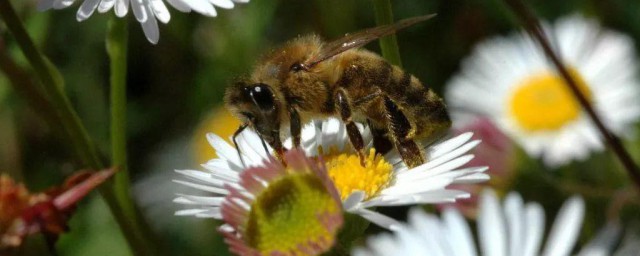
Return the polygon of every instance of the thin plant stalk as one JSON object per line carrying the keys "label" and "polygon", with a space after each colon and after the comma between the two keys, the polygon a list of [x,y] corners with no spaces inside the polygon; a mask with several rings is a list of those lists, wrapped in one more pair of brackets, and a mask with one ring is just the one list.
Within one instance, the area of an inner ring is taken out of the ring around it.
{"label": "thin plant stalk", "polygon": [[74,146],[75,153],[84,165],[89,166],[93,169],[101,169],[102,165],[99,158],[96,150],[86,131],[82,126],[80,119],[73,109],[69,100],[64,93],[64,86],[62,77],[56,68],[43,56],[42,56],[29,36],[9,0],[2,0],[0,3],[0,15],[6,24],[8,29],[14,36],[19,46],[26,58],[34,69],[36,75],[42,84],[44,93],[48,96],[55,110],[56,117],[60,122],[52,125],[61,125],[66,132],[70,141]]}
{"label": "thin plant stalk", "polygon": [[[379,42],[382,54],[383,57],[392,64],[397,66],[402,67],[399,49],[396,36],[397,35],[393,34],[379,39]],[[377,26],[393,24],[394,23],[392,7],[390,0],[373,0],[374,10],[375,12],[376,22]]]}
{"label": "thin plant stalk", "polygon": [[115,17],[111,17],[108,24],[108,28],[106,40],[106,48],[110,61],[110,103],[111,127],[110,125],[112,166],[119,168],[119,172],[114,175],[114,182],[113,187],[116,199],[122,207],[121,210],[128,216],[132,216],[130,225],[134,225],[138,226],[131,235],[133,240],[144,244],[136,245],[138,246],[136,255],[158,255],[152,242],[149,230],[144,221],[139,212],[135,207],[130,187],[129,171],[127,165],[127,156],[126,143],[127,139],[126,126],[126,93],[127,59],[128,27],[126,19],[122,19]]}
{"label": "thin plant stalk", "polygon": [[120,201],[124,201],[131,197],[129,189],[129,175],[127,167],[126,134],[126,93],[127,51],[127,41],[128,33],[126,20],[112,17],[109,22],[106,43],[106,48],[110,61],[110,72],[111,128],[110,126],[112,166],[117,166],[121,170],[114,176],[114,186],[116,193],[116,198]]}
{"label": "thin plant stalk", "polygon": [[[53,125],[61,127],[71,143],[79,162],[90,169],[96,170],[105,169],[95,147],[64,91],[64,83],[62,77],[58,71],[39,51],[29,36],[9,0],[0,0],[0,17],[5,23],[9,31],[13,34],[19,47],[34,70],[36,76],[41,84],[41,88],[29,88],[30,91],[37,91],[41,89],[47,100],[38,102],[44,104],[49,104],[48,109],[54,110],[45,114],[56,115],[45,119]],[[108,205],[111,212],[119,226],[132,251],[136,255],[154,255],[154,247],[143,231],[142,222],[140,216],[135,210],[135,206],[130,198],[121,201],[122,196],[117,196],[112,182],[109,182],[99,190]],[[32,83],[22,83],[16,86],[30,86]]]}
{"label": "thin plant stalk", "polygon": [[578,84],[570,74],[567,67],[560,59],[557,53],[555,52],[541,26],[539,21],[534,14],[525,3],[520,0],[504,0],[511,9],[520,20],[529,33],[538,41],[548,59],[552,62],[554,66],[578,101],[587,113],[599,132],[605,139],[609,147],[619,159],[631,178],[635,183],[638,189],[640,189],[640,170],[630,155],[623,146],[619,138],[611,132],[606,127],[587,99],[578,88]]}

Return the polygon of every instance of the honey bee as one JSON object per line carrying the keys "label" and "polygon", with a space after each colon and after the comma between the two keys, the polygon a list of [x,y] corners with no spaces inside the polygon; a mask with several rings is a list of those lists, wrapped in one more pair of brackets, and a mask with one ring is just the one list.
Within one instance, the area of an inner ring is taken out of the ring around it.
{"label": "honey bee", "polygon": [[374,148],[383,154],[395,146],[407,167],[415,167],[425,162],[422,148],[416,143],[417,139],[433,140],[444,134],[451,125],[445,104],[439,96],[412,75],[386,61],[380,56],[367,50],[358,48],[374,40],[394,33],[399,30],[429,19],[436,15],[428,15],[402,20],[394,24],[375,27],[345,36],[329,43],[324,42],[314,35],[296,38],[262,58],[249,77],[241,79],[225,91],[225,104],[231,113],[244,122],[232,137],[237,149],[236,136],[247,127],[253,128],[261,138],[266,150],[265,140],[275,151],[277,156],[281,156],[285,150],[281,141],[281,130],[289,127],[294,147],[300,147],[301,124],[317,118],[337,116],[345,123],[350,142],[364,164],[364,142],[355,122],[367,123],[372,131]]}

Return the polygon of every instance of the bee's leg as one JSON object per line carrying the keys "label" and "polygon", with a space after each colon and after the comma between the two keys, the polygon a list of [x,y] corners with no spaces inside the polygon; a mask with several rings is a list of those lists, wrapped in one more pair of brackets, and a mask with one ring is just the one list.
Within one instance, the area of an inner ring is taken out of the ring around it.
{"label": "bee's leg", "polygon": [[403,160],[408,167],[412,168],[424,163],[424,159],[420,149],[413,139],[411,133],[412,129],[411,124],[405,114],[401,111],[396,103],[387,96],[384,96],[384,103],[387,114],[389,130],[390,130],[397,149]]}
{"label": "bee's leg", "polygon": [[241,124],[237,130],[234,133],[232,137],[232,140],[236,149],[239,158],[243,166],[241,167],[246,167],[246,166],[242,157],[242,155],[236,139],[239,134],[248,126],[248,123],[243,123],[245,124]]}
{"label": "bee's leg", "polygon": [[386,129],[377,126],[369,119],[367,119],[367,122],[373,137],[373,145],[374,147],[376,152],[383,155],[390,151],[393,147],[392,143],[387,136],[387,132]]}
{"label": "bee's leg", "polygon": [[335,104],[343,122],[345,123],[350,141],[360,158],[363,167],[365,163],[364,144],[362,136],[359,131],[355,123],[352,119],[352,106],[349,98],[347,92],[343,88],[339,88],[336,93],[334,97]]}
{"label": "bee's leg", "polygon": [[[373,137],[373,145],[377,153],[384,154],[390,151],[393,147],[392,143],[387,136],[387,131],[384,126],[382,127],[373,123],[371,119],[367,119],[367,122]],[[379,88],[377,91],[368,95],[362,97],[353,101],[352,104],[353,107],[360,107],[366,104],[370,104],[374,101],[381,101],[383,94]]]}
{"label": "bee's leg", "polygon": [[295,108],[296,107],[290,106],[288,107],[290,119],[290,131],[293,141],[292,140],[293,148],[299,148],[301,143],[301,122],[299,114]]}

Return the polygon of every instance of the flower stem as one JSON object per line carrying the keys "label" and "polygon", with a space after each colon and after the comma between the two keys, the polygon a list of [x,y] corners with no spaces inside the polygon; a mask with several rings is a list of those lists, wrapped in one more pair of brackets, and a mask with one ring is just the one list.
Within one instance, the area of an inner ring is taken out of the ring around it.
{"label": "flower stem", "polygon": [[553,49],[540,24],[533,12],[522,0],[504,0],[507,4],[520,20],[529,33],[538,41],[547,57],[553,64],[571,91],[585,110],[597,129],[606,140],[610,148],[615,154],[621,162],[635,183],[638,189],[640,189],[640,170],[622,144],[619,138],[609,131],[604,124],[589,102],[579,89],[577,83],[570,74],[567,68]]}
{"label": "flower stem", "polygon": [[[52,126],[59,127],[71,143],[76,156],[83,165],[94,170],[104,169],[104,165],[100,160],[98,153],[87,132],[64,92],[64,82],[59,72],[38,50],[26,31],[15,10],[8,0],[0,0],[0,17],[5,23],[8,29],[14,36],[19,47],[34,70],[35,75],[41,83],[42,88],[29,88],[24,91],[36,92],[41,89],[47,100],[37,100],[41,104],[47,104],[48,111],[40,114],[51,115],[46,120],[51,122]],[[111,212],[135,255],[156,255],[153,245],[145,236],[146,228],[131,199],[128,187],[124,189],[125,193],[116,194],[113,183],[109,182],[99,190],[107,203]],[[25,82],[14,86],[30,86],[33,84]]]}
{"label": "flower stem", "polygon": [[[393,34],[379,39],[380,46],[382,53],[383,57],[392,64],[397,66],[402,67],[400,55],[396,36],[397,35]],[[377,26],[392,24],[394,23],[392,8],[390,0],[373,0],[376,22]]]}
{"label": "flower stem", "polygon": [[127,217],[128,221],[127,225],[133,226],[131,237],[132,246],[135,251],[135,255],[157,255],[150,237],[148,228],[141,217],[133,202],[130,187],[130,183],[129,172],[127,167],[126,132],[126,88],[128,31],[126,19],[122,19],[115,17],[111,17],[109,21],[106,42],[106,48],[110,61],[110,89],[111,111],[111,140],[112,166],[119,168],[119,172],[115,173],[113,187],[116,199],[121,208],[123,214]]}
{"label": "flower stem", "polygon": [[120,201],[125,200],[130,197],[129,192],[129,176],[127,168],[126,133],[126,78],[127,64],[126,60],[127,52],[127,25],[125,20],[112,17],[109,22],[106,44],[106,48],[110,59],[110,88],[111,110],[111,129],[110,127],[111,140],[112,166],[117,166],[121,170],[114,176],[115,184],[116,196]]}
{"label": "flower stem", "polygon": [[14,36],[20,48],[31,65],[34,69],[36,75],[42,84],[44,92],[48,97],[55,110],[56,118],[60,122],[52,125],[61,125],[66,132],[69,139],[74,147],[75,153],[85,166],[89,166],[95,169],[101,169],[102,165],[95,148],[75,111],[73,109],[70,102],[64,93],[64,83],[62,77],[56,68],[44,57],[40,53],[24,28],[14,9],[8,0],[0,0],[0,15],[6,24],[9,30]]}

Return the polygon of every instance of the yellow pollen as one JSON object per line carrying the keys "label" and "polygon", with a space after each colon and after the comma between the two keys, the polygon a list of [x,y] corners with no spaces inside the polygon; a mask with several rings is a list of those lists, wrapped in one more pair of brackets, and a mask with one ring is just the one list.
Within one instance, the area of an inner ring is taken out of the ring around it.
{"label": "yellow pollen", "polygon": [[365,166],[361,166],[360,158],[355,154],[338,154],[340,155],[329,154],[329,156],[325,156],[325,160],[329,175],[340,194],[342,200],[345,200],[353,191],[360,190],[366,193],[365,200],[372,198],[385,188],[389,186],[393,177],[392,173],[393,169],[392,165],[385,160],[381,155],[377,154],[374,149],[371,149],[365,159]]}
{"label": "yellow pollen", "polygon": [[[581,107],[577,100],[565,83],[563,79],[554,73],[548,72],[544,72],[526,78],[518,85],[512,95],[510,102],[510,113],[520,127],[525,130],[531,132],[556,130],[579,117],[581,111]],[[578,87],[582,94],[590,101],[592,100],[592,94],[588,87],[578,72],[574,69],[570,69],[571,76],[577,81]]]}

